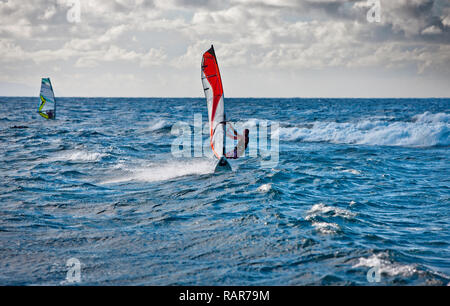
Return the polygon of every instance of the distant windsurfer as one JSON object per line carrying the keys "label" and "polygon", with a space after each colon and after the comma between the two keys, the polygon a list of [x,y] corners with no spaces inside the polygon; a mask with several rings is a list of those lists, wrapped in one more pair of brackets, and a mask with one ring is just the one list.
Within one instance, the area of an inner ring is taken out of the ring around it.
{"label": "distant windsurfer", "polygon": [[244,130],[244,135],[240,135],[230,124],[230,128],[232,129],[232,135],[228,134],[228,137],[229,136],[235,140],[238,140],[238,143],[232,152],[227,153],[226,156],[229,159],[236,159],[244,155],[244,153],[248,145],[249,141],[249,130],[247,129]]}
{"label": "distant windsurfer", "polygon": [[41,88],[39,98],[40,96],[40,103],[38,109],[38,113],[43,117],[47,119],[55,119],[56,115],[56,102],[52,86],[50,80],[50,78],[42,78],[41,83]]}

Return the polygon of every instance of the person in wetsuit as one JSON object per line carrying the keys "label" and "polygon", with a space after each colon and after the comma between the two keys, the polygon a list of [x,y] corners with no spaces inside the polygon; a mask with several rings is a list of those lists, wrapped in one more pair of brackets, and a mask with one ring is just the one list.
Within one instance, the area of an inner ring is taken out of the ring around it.
{"label": "person in wetsuit", "polygon": [[54,117],[54,115],[53,110],[49,110],[47,111],[46,112],[46,113],[48,117],[48,119],[53,119]]}
{"label": "person in wetsuit", "polygon": [[249,130],[247,129],[244,130],[244,135],[239,135],[236,130],[233,129],[233,136],[232,134],[233,139],[238,140],[238,143],[232,152],[227,153],[226,156],[229,159],[236,159],[244,155],[244,153],[248,145],[249,141]]}

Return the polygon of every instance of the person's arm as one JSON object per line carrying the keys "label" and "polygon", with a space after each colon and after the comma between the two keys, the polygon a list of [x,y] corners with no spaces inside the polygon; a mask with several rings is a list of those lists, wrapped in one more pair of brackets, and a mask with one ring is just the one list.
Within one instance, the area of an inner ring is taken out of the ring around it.
{"label": "person's arm", "polygon": [[231,124],[228,124],[228,125],[231,129],[233,134],[228,133],[228,128],[227,131],[227,136],[228,136],[233,139],[236,140],[240,139],[242,136],[233,128]]}

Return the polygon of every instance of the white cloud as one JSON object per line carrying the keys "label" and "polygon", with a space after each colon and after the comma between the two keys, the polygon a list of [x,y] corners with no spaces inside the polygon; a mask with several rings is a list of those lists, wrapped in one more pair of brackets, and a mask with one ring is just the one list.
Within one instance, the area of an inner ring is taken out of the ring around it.
{"label": "white cloud", "polygon": [[450,27],[450,15],[448,16],[446,16],[442,21],[443,25],[447,27]]}
{"label": "white cloud", "polygon": [[[82,75],[86,81],[107,74],[134,73],[138,75],[153,68],[159,76],[158,82],[163,79],[168,83],[175,78],[174,74],[163,70],[162,66],[168,66],[187,76],[197,77],[201,55],[213,43],[216,47],[221,67],[235,71],[251,70],[253,74],[267,74],[284,71],[285,84],[289,84],[290,74],[309,70],[326,72],[335,69],[382,69],[390,75],[397,69],[405,69],[418,75],[444,79],[450,75],[450,65],[448,51],[450,40],[449,14],[450,4],[443,0],[404,0],[392,1],[382,0],[382,22],[378,24],[369,24],[366,19],[368,6],[365,0],[348,1],[244,0],[217,1],[159,0],[152,1],[134,0],[120,0],[110,1],[90,0],[82,1],[81,23],[69,23],[66,18],[68,7],[64,0],[37,0],[32,2],[18,1],[0,1],[0,68],[20,80],[17,66],[30,67],[34,65],[34,70],[42,73],[49,69],[60,75],[68,72],[72,75]],[[193,93],[191,83],[185,87],[179,86],[177,90]],[[352,72],[348,72],[348,77],[352,79]],[[28,80],[23,74],[22,81]]]}
{"label": "white cloud", "polygon": [[432,25],[434,26],[430,26],[425,29],[420,33],[424,34],[441,34],[442,32],[442,30],[436,26]]}

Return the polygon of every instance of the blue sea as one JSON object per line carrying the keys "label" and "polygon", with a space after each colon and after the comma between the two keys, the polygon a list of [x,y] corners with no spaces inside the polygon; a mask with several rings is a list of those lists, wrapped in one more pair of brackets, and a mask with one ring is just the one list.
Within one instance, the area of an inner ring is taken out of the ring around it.
{"label": "blue sea", "polygon": [[[450,99],[291,99],[225,98],[227,117],[245,127],[268,123],[268,150],[278,141],[278,160],[270,166],[264,165],[264,152],[230,161],[233,171],[214,174],[215,161],[207,145],[201,156],[177,156],[173,152],[178,135],[173,130],[175,123],[194,133],[195,114],[202,114],[202,121],[206,124],[207,112],[205,98],[57,98],[57,120],[45,120],[36,113],[38,97],[0,97],[0,285],[382,285],[449,285],[450,278]],[[209,136],[205,132],[201,138],[207,144]]]}

